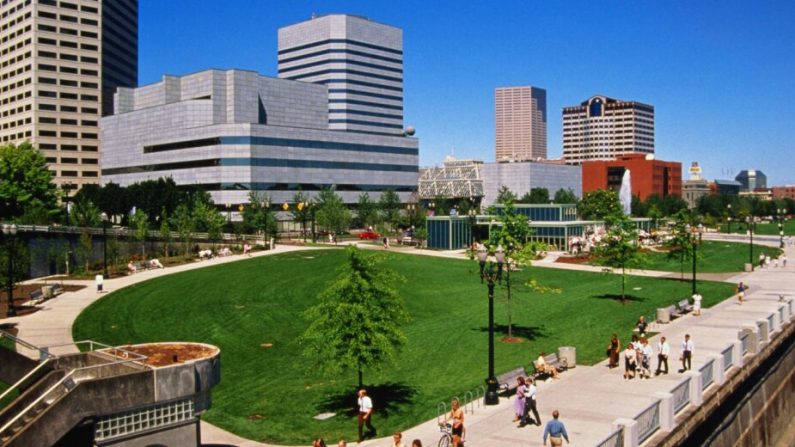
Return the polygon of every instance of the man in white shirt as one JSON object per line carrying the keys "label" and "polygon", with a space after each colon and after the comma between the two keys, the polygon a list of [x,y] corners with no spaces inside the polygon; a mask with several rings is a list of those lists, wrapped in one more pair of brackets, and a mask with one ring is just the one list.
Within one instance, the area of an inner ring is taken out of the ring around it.
{"label": "man in white shirt", "polygon": [[104,278],[102,274],[97,274],[95,277],[95,281],[96,285],[97,293],[102,293],[103,289],[103,286]]}
{"label": "man in white shirt", "polygon": [[640,378],[644,377],[648,379],[650,378],[650,364],[651,358],[653,351],[646,338],[642,336],[641,341],[640,355],[641,359]]}
{"label": "man in white shirt", "polygon": [[681,359],[683,368],[682,367],[682,372],[686,371],[691,369],[691,365],[692,355],[694,349],[694,345],[690,337],[687,333],[681,345],[682,355]]}
{"label": "man in white shirt", "polygon": [[371,423],[371,418],[373,411],[373,406],[371,398],[367,394],[365,388],[358,391],[358,407],[359,411],[358,420],[358,441],[361,442],[364,440],[363,427],[366,424],[368,431],[368,436],[373,436],[376,434],[376,430]]}
{"label": "man in white shirt", "polygon": [[670,353],[670,347],[666,340],[666,339],[663,335],[660,340],[658,344],[658,367],[656,371],[655,375],[659,375],[661,372],[663,364],[665,367],[663,374],[668,374],[668,357]]}
{"label": "man in white shirt", "polygon": [[540,426],[541,424],[539,413],[538,413],[536,400],[537,388],[534,384],[532,378],[527,378],[525,396],[525,407],[521,422],[519,427],[527,425],[529,413],[531,410],[535,419],[536,425]]}

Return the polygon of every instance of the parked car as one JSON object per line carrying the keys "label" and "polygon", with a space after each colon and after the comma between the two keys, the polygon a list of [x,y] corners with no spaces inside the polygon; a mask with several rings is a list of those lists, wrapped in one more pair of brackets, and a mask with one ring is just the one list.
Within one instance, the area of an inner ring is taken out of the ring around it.
{"label": "parked car", "polygon": [[378,233],[371,231],[364,231],[366,232],[359,233],[359,239],[363,239],[376,240],[380,237]]}

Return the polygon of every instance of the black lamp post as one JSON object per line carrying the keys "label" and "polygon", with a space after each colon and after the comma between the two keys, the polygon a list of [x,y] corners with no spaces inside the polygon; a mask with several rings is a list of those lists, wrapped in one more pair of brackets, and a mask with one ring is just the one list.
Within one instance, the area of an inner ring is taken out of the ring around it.
{"label": "black lamp post", "polygon": [[727,204],[727,222],[728,226],[727,230],[727,234],[731,234],[731,224],[732,220],[731,209],[731,204]]}
{"label": "black lamp post", "polygon": [[7,316],[12,317],[17,315],[13,301],[14,275],[13,263],[14,259],[14,245],[15,241],[14,239],[18,229],[16,224],[2,224],[2,233],[7,240],[8,250],[8,270],[7,283],[8,305]]}
{"label": "black lamp post", "polygon": [[780,248],[783,249],[784,247],[784,219],[786,211],[786,209],[777,209],[778,221],[779,219],[778,226],[780,238]]}
{"label": "black lamp post", "polygon": [[298,212],[302,213],[301,214],[302,229],[303,241],[305,244],[306,240],[306,213],[305,209],[306,205],[306,202],[300,202],[296,205]]}
{"label": "black lamp post", "polygon": [[315,223],[315,219],[316,205],[312,203],[314,202],[309,202],[309,204],[308,204],[311,214],[311,219],[312,219],[311,223],[312,239],[313,243],[317,242],[316,228]]}
{"label": "black lamp post", "polygon": [[[703,230],[703,225],[699,224],[698,226],[694,226],[689,228],[692,247],[692,294],[695,295],[697,290],[696,286],[697,274],[697,250],[698,246],[701,242],[701,238]],[[698,240],[696,240],[696,233],[698,236]]]}
{"label": "black lamp post", "polygon": [[753,230],[752,223],[754,223],[753,216],[749,216],[747,219],[748,232],[749,236],[749,262],[751,266],[751,271],[755,270],[754,269],[753,248]]}
{"label": "black lamp post", "polygon": [[103,229],[103,269],[104,277],[106,278],[108,277],[107,258],[107,228],[108,216],[105,212],[101,212],[101,217]]}
{"label": "black lamp post", "polygon": [[489,338],[488,361],[488,376],[485,381],[487,388],[484,398],[485,405],[495,405],[499,404],[498,385],[494,372],[494,294],[495,282],[497,278],[497,273],[493,262],[490,262],[484,272],[488,288]]}

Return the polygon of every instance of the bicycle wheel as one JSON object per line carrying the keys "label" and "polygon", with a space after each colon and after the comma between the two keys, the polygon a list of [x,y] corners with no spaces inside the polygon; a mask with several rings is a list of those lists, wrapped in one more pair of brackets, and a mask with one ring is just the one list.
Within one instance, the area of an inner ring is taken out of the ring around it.
{"label": "bicycle wheel", "polygon": [[449,447],[451,443],[452,439],[450,435],[446,434],[440,438],[438,445],[438,447]]}

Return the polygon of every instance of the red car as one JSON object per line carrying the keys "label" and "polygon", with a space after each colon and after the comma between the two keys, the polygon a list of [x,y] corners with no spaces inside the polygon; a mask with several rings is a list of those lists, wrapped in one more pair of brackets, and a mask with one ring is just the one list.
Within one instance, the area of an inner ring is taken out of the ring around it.
{"label": "red car", "polygon": [[375,232],[371,231],[364,231],[366,232],[359,233],[359,239],[363,239],[375,240],[379,239],[379,234]]}

